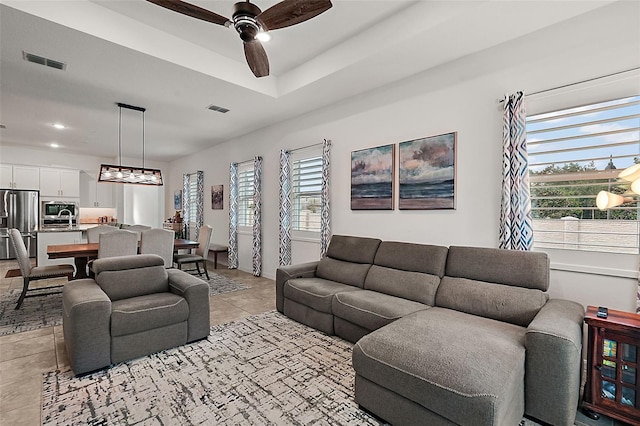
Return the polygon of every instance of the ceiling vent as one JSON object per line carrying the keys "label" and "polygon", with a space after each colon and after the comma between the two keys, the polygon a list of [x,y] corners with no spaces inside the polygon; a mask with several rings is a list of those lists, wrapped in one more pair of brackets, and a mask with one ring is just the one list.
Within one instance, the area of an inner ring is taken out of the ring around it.
{"label": "ceiling vent", "polygon": [[60,70],[66,70],[66,64],[62,62],[42,57],[34,54],[28,53],[23,51],[23,58],[28,61],[34,63],[46,66]]}
{"label": "ceiling vent", "polygon": [[218,112],[222,113],[226,113],[230,111],[229,109],[218,106],[212,104],[208,106],[207,109]]}

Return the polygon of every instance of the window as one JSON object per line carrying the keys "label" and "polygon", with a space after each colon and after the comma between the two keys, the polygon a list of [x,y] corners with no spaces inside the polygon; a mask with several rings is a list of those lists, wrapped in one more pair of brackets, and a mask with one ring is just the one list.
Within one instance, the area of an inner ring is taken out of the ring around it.
{"label": "window", "polygon": [[622,194],[628,189],[628,185],[616,179],[621,170],[640,161],[640,95],[626,98],[592,104],[529,116],[526,124],[535,247],[540,248],[553,248],[638,254],[640,229],[638,218],[640,203],[627,203],[617,208],[601,211],[595,205],[596,194],[601,190]]}
{"label": "window", "polygon": [[247,163],[239,166],[238,173],[238,226],[243,227],[252,227],[254,219],[254,176],[253,163]]}
{"label": "window", "polygon": [[322,176],[322,156],[315,156],[309,157],[307,152],[307,158],[293,158],[292,177],[292,229],[298,231],[308,231],[319,232],[321,220],[321,198]]}
{"label": "window", "polygon": [[187,221],[189,223],[195,223],[197,220],[198,191],[197,186],[197,173],[188,174],[188,192],[186,196],[188,196],[188,211],[184,212],[185,216],[183,220]]}

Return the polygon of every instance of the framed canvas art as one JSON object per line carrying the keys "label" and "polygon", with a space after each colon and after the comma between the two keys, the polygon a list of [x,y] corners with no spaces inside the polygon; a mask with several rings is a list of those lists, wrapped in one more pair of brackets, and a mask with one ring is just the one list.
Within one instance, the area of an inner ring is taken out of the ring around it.
{"label": "framed canvas art", "polygon": [[455,209],[456,148],[457,134],[455,132],[403,142],[399,143],[399,209]]}
{"label": "framed canvas art", "polygon": [[393,190],[395,155],[395,144],[354,151],[351,155],[351,210],[392,210],[394,206]]}
{"label": "framed canvas art", "polygon": [[223,185],[212,185],[211,190],[211,208],[214,209],[223,209]]}
{"label": "framed canvas art", "polygon": [[175,191],[174,192],[174,209],[177,210],[181,210],[182,208],[182,190],[177,190]]}

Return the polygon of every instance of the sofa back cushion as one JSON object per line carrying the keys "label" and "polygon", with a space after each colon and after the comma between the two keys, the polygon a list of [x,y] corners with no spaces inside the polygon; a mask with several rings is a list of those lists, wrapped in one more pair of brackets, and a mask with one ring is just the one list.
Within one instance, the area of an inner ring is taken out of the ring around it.
{"label": "sofa back cushion", "polygon": [[164,266],[164,260],[158,255],[149,254],[143,255],[122,256],[99,259],[94,260],[93,268],[96,282],[112,301],[155,293],[165,292],[169,291],[168,275]]}
{"label": "sofa back cushion", "polygon": [[381,241],[379,239],[360,237],[337,235],[333,235],[330,242],[327,252],[327,257],[344,261],[365,264],[372,264]]}
{"label": "sofa back cushion", "polygon": [[451,246],[448,252],[445,275],[452,277],[466,278],[474,280],[547,291],[549,284],[549,260],[546,253],[486,248]]}
{"label": "sofa back cushion", "polygon": [[439,277],[444,275],[447,257],[448,248],[443,246],[430,245],[399,242],[393,242],[383,241],[378,248],[373,264],[381,266],[406,271],[410,271],[433,275]]}
{"label": "sofa back cushion", "polygon": [[445,276],[441,281],[437,291],[435,305],[471,314],[501,321],[525,327],[531,322],[538,312],[545,304],[548,299],[548,295],[540,290],[486,282],[468,279]]}
{"label": "sofa back cushion", "polygon": [[319,261],[316,270],[316,277],[354,286],[362,288],[364,287],[364,282],[371,265],[367,263],[365,264],[349,262],[335,259],[329,257],[325,257]]}
{"label": "sofa back cushion", "polygon": [[426,304],[431,306],[435,305],[435,296],[440,280],[438,276],[417,272],[405,271],[376,265],[372,265],[366,277],[364,289]]}
{"label": "sofa back cushion", "polygon": [[316,271],[316,277],[322,278],[338,282],[363,288],[365,279],[381,242],[379,239],[339,235],[333,235],[327,251],[327,256],[319,261]]}

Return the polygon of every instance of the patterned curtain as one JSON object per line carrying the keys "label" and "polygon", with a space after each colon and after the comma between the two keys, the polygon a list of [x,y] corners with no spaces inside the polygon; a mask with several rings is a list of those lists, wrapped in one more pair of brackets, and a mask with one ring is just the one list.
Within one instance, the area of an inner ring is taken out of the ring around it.
{"label": "patterned curtain", "polygon": [[329,191],[330,175],[330,159],[331,141],[325,139],[323,143],[322,166],[321,208],[321,227],[320,231],[321,243],[321,257],[325,257],[327,252],[331,237],[330,220],[330,195]]}
{"label": "patterned curtain", "polygon": [[253,276],[261,276],[262,267],[261,250],[261,185],[262,163],[262,157],[256,156],[254,159],[254,192],[253,196],[254,206],[253,241]]}
{"label": "patterned curtain", "polygon": [[189,187],[190,189],[189,180],[189,174],[183,174],[183,182],[182,207],[183,229],[183,237],[188,239],[190,234],[189,233],[189,223],[187,219],[190,206]]}
{"label": "patterned curtain", "polygon": [[280,201],[279,214],[280,221],[279,228],[279,266],[291,265],[292,250],[291,243],[291,234],[292,216],[291,203],[292,189],[290,159],[290,151],[282,149],[280,156],[280,188],[279,197]]}
{"label": "patterned curtain", "polygon": [[228,269],[238,269],[238,242],[237,238],[238,224],[238,163],[231,163],[230,166],[229,201],[229,236],[228,259]]}
{"label": "patterned curtain", "polygon": [[204,171],[197,171],[197,177],[196,212],[196,221],[195,238],[198,239],[200,229],[203,225],[204,219]]}
{"label": "patterned curtain", "polygon": [[525,250],[531,250],[533,243],[531,204],[529,188],[528,161],[526,138],[526,117],[523,92],[518,92],[508,97],[505,97],[503,105],[503,174],[502,197],[500,219],[499,247],[504,249]]}

